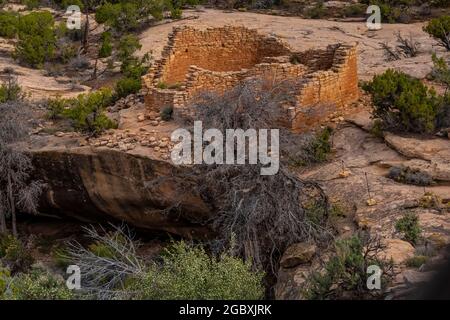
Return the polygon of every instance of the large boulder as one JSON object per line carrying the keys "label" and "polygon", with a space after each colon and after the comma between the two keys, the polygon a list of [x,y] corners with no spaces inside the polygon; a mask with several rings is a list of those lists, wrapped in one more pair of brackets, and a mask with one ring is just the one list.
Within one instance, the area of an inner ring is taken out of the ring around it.
{"label": "large boulder", "polygon": [[194,190],[198,183],[186,173],[187,168],[178,168],[168,162],[105,148],[71,147],[69,148],[37,149],[31,152],[36,171],[34,176],[47,184],[39,211],[62,217],[71,217],[86,222],[123,221],[139,228],[168,232],[187,237],[204,237],[211,233],[205,223],[210,217],[210,210],[208,206]]}
{"label": "large boulder", "polygon": [[295,267],[301,264],[309,263],[315,254],[317,250],[316,245],[307,243],[295,243],[287,248],[282,257],[280,261],[280,265],[285,268],[290,268]]}

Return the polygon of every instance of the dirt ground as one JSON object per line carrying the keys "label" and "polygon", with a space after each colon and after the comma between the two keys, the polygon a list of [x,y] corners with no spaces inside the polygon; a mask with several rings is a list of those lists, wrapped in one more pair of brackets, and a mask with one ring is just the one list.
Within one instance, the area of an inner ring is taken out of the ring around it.
{"label": "dirt ground", "polygon": [[[358,58],[359,76],[361,80],[368,80],[374,75],[382,72],[388,68],[394,68],[405,72],[419,78],[423,78],[431,71],[431,53],[436,52],[440,55],[450,56],[431,38],[422,29],[424,23],[402,24],[383,24],[380,31],[369,31],[364,22],[350,22],[304,19],[297,17],[288,17],[246,12],[217,10],[213,9],[184,10],[182,21],[164,21],[143,31],[139,35],[142,47],[138,54],[150,52],[155,59],[159,58],[168,36],[174,26],[188,25],[201,29],[229,25],[243,26],[257,29],[260,33],[279,37],[285,41],[295,50],[301,51],[313,48],[322,48],[330,44],[358,42],[359,46]],[[47,71],[27,68],[19,65],[11,58],[9,54],[13,48],[10,41],[0,38],[0,71],[7,67],[11,67],[15,69],[20,84],[33,100],[39,100],[58,95],[65,97],[70,97],[89,90],[89,86],[81,84],[75,79],[65,76],[53,77],[47,75]],[[399,31],[404,36],[411,35],[420,45],[420,54],[413,58],[404,58],[398,61],[386,62],[379,43],[386,42],[393,46],[396,42],[396,35]],[[101,80],[108,82],[108,78]]]}
{"label": "dirt ground", "polygon": [[[374,75],[382,72],[388,68],[395,68],[422,79],[432,69],[431,53],[436,52],[440,55],[446,54],[436,41],[429,37],[422,29],[425,23],[401,24],[382,24],[382,29],[378,31],[369,31],[364,22],[348,22],[306,19],[295,17],[287,17],[236,11],[231,12],[211,9],[203,10],[186,10],[182,17],[198,17],[194,19],[189,19],[168,23],[164,23],[150,28],[140,34],[142,46],[141,54],[152,51],[155,58],[159,57],[162,49],[166,43],[167,36],[174,26],[189,25],[200,29],[230,25],[243,26],[256,29],[261,33],[276,36],[284,40],[295,50],[301,51],[313,48],[322,48],[328,45],[341,42],[348,43],[359,42],[359,75],[361,80],[368,80]],[[411,35],[420,45],[420,55],[414,58],[406,58],[392,62],[386,62],[380,43],[387,42],[393,46],[396,41],[398,31],[404,36]]]}

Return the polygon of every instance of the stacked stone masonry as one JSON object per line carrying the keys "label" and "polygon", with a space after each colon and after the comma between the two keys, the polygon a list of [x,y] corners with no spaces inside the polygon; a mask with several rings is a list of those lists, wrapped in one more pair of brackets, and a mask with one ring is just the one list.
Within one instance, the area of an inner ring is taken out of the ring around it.
{"label": "stacked stone masonry", "polygon": [[306,128],[329,115],[333,111],[355,101],[359,98],[357,67],[356,44],[339,44],[329,46],[325,49],[293,52],[287,44],[274,37],[263,36],[252,30],[242,27],[225,26],[221,28],[209,28],[203,31],[188,27],[176,27],[169,36],[168,43],[162,53],[161,59],[155,62],[143,79],[143,86],[145,97],[145,103],[149,112],[158,112],[167,107],[172,107],[175,114],[192,114],[188,103],[199,93],[209,91],[221,93],[250,78],[268,78],[278,80],[293,80],[296,104],[286,107],[287,125],[296,131]]}

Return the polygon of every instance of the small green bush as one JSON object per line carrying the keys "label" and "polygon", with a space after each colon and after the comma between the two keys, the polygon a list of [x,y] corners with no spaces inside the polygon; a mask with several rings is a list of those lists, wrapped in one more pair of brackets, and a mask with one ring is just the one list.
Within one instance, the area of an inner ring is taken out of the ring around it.
{"label": "small green bush", "polygon": [[295,166],[307,166],[316,163],[321,163],[327,161],[329,157],[332,147],[330,139],[333,131],[330,127],[326,127],[326,128],[319,132],[314,135],[309,136],[305,143],[301,148],[301,150],[295,153],[295,155],[290,157],[291,163]]}
{"label": "small green bush", "polygon": [[52,119],[50,120],[55,120],[63,118],[64,111],[66,107],[68,104],[67,100],[59,98],[55,98],[53,99],[49,99],[46,106],[48,111],[47,114],[47,118]]}
{"label": "small green bush", "polygon": [[307,9],[306,9],[304,13],[305,17],[309,18],[310,19],[320,19],[324,17],[326,15],[327,11],[324,5],[323,6],[323,2],[319,2],[314,5],[314,6]]}
{"label": "small green bush", "polygon": [[130,2],[124,2],[117,3],[111,3],[107,2],[103,5],[97,8],[95,18],[98,23],[104,23],[114,29],[120,32],[126,31],[130,31],[136,29],[139,24],[139,21],[141,17],[139,8],[136,3]]}
{"label": "small green bush", "polygon": [[182,9],[178,8],[173,8],[172,10],[171,8],[170,15],[171,19],[181,19],[182,15]]}
{"label": "small green bush", "polygon": [[315,299],[319,300],[328,299],[335,299],[345,297],[355,299],[367,298],[380,293],[382,291],[372,292],[367,289],[367,267],[371,265],[378,265],[382,271],[382,288],[389,281],[390,275],[388,272],[392,266],[391,262],[387,263],[378,259],[376,252],[381,248],[376,240],[359,235],[355,235],[350,238],[335,241],[335,246],[336,252],[324,266],[324,270],[313,272],[306,283],[303,294],[308,299]]}
{"label": "small green bush", "polygon": [[0,235],[0,258],[9,268],[12,272],[15,272],[27,270],[33,262],[33,258],[28,251],[23,245],[21,241],[11,235]]}
{"label": "small green bush", "polygon": [[173,107],[169,106],[167,106],[163,108],[160,113],[161,119],[165,121],[170,121],[172,119],[173,113]]}
{"label": "small green bush", "polygon": [[101,58],[105,58],[111,56],[113,47],[112,46],[112,36],[110,32],[104,32],[102,35],[102,41],[101,46],[99,52],[99,57]]}
{"label": "small green bush", "polygon": [[342,11],[342,15],[345,17],[356,17],[365,16],[367,7],[366,5],[358,3],[354,3],[356,4],[351,4],[347,6],[344,7]]}
{"label": "small green bush", "polygon": [[63,113],[64,116],[72,120],[73,125],[75,129],[90,134],[97,135],[106,130],[112,128],[116,128],[117,124],[112,120],[107,117],[104,113],[105,108],[112,102],[112,94],[110,89],[102,89],[88,94],[83,94],[74,99],[66,100],[69,106]]}
{"label": "small green bush", "polygon": [[395,227],[397,231],[404,234],[404,239],[409,242],[416,245],[421,236],[421,229],[419,224],[419,220],[417,214],[409,212],[396,222]]}
{"label": "small green bush", "polygon": [[134,93],[137,93],[141,88],[142,87],[140,78],[137,79],[133,78],[123,78],[117,82],[115,90],[116,90],[117,99],[118,98],[122,98]]}
{"label": "small green bush", "polygon": [[390,129],[398,129],[404,131],[420,133],[434,132],[436,119],[439,110],[440,102],[434,90],[427,88],[421,81],[401,72],[396,71],[389,69],[385,73],[375,76],[372,81],[364,84],[363,89],[370,93],[372,97],[374,105],[373,114],[376,119],[380,119],[383,123],[384,127]]}
{"label": "small green bush", "polygon": [[22,3],[26,5],[27,9],[30,10],[37,9],[39,7],[40,3],[40,1],[38,0],[23,0]]}
{"label": "small green bush", "polygon": [[140,279],[132,284],[131,291],[138,292],[138,299],[158,299],[216,300],[254,300],[263,298],[264,290],[262,283],[263,273],[251,271],[251,263],[246,263],[227,254],[223,254],[217,258],[209,256],[202,248],[190,246],[183,242],[172,244],[164,253],[161,265],[153,264],[149,269],[144,279]]}
{"label": "small green bush", "polygon": [[426,26],[424,27],[424,31],[434,38],[440,42],[440,44],[448,50],[450,50],[450,16],[444,15],[437,18],[430,20]]}
{"label": "small green bush", "polygon": [[415,268],[419,268],[428,261],[429,257],[421,255],[415,255],[414,257],[410,258],[406,261],[406,265],[409,267]]}
{"label": "small green bush", "polygon": [[0,103],[2,103],[10,101],[16,101],[20,100],[24,97],[22,93],[22,90],[20,86],[17,82],[16,78],[9,76],[11,77],[0,85]]}
{"label": "small green bush", "polygon": [[165,82],[159,81],[157,85],[157,88],[162,89],[168,89],[168,86]]}
{"label": "small green bush", "polygon": [[64,279],[55,276],[44,270],[36,268],[27,274],[19,274],[18,276],[14,277],[10,284],[10,291],[4,295],[6,299],[17,300],[67,300],[73,298],[73,294],[66,286]]}
{"label": "small green bush", "polygon": [[18,29],[18,15],[14,13],[2,11],[0,11],[0,37],[2,37],[10,39],[15,37],[17,33]]}
{"label": "small green bush", "polygon": [[11,280],[12,280],[10,271],[6,268],[0,265],[0,300],[4,300],[6,291],[10,284]]}
{"label": "small green bush", "polygon": [[433,64],[433,68],[430,75],[432,80],[434,80],[446,86],[447,90],[450,89],[450,69],[447,63],[443,57],[439,57],[434,53],[433,52],[432,58]]}

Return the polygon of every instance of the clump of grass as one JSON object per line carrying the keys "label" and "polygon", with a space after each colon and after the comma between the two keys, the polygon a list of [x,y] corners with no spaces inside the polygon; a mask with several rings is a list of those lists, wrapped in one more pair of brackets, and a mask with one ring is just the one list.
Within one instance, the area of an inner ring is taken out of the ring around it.
{"label": "clump of grass", "polygon": [[409,267],[415,268],[419,268],[428,261],[429,257],[422,255],[415,255],[415,256],[410,258],[406,261],[406,265]]}

